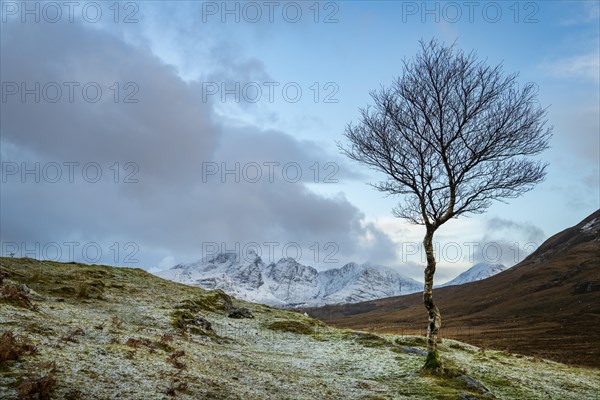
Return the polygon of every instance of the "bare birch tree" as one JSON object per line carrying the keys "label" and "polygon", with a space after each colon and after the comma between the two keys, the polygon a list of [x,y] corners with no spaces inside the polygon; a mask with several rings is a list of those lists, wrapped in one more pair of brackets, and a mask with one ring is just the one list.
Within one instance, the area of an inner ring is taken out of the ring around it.
{"label": "bare birch tree", "polygon": [[402,74],[388,87],[370,93],[374,104],[362,110],[359,124],[348,124],[345,130],[348,145],[338,144],[343,153],[350,158],[385,174],[385,181],[372,184],[377,190],[393,195],[403,195],[402,201],[393,211],[394,215],[425,227],[424,246],[427,263],[424,273],[423,301],[428,314],[426,369],[439,369],[441,365],[437,344],[442,317],[433,300],[433,279],[436,268],[433,240],[435,231],[446,222],[463,214],[484,212],[493,201],[519,197],[544,179],[546,165],[532,158],[547,148],[552,128],[546,128],[547,111],[539,106],[534,84],[527,84],[519,88],[516,74],[504,74],[501,65],[490,67],[473,52],[467,53],[433,40],[428,43],[421,41],[421,50],[414,58],[403,61]]}

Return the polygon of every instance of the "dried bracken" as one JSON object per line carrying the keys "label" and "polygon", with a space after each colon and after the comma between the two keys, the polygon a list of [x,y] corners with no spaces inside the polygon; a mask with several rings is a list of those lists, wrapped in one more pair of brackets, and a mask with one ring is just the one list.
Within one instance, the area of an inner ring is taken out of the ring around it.
{"label": "dried bracken", "polygon": [[173,353],[169,355],[168,360],[173,366],[174,367],[181,370],[186,368],[186,364],[181,361],[180,358],[185,356],[185,354],[186,354],[184,350],[178,350],[173,352]]}
{"label": "dried bracken", "polygon": [[36,366],[30,370],[29,374],[23,382],[18,386],[18,399],[28,399],[49,400],[54,392],[56,388],[57,381],[56,376],[57,371],[55,363],[43,363]]}
{"label": "dried bracken", "polygon": [[10,361],[18,360],[25,355],[32,355],[38,352],[37,348],[24,337],[17,337],[11,330],[3,332],[0,338],[0,367]]}
{"label": "dried bracken", "polygon": [[85,335],[85,331],[81,328],[77,328],[70,331],[65,335],[61,337],[61,341],[66,342],[77,343],[75,344],[79,343],[79,339],[75,336],[83,336]]}
{"label": "dried bracken", "polygon": [[29,296],[26,285],[21,285],[5,284],[0,290],[0,301],[11,304],[16,306],[25,308],[37,311],[38,309],[37,305],[32,302]]}

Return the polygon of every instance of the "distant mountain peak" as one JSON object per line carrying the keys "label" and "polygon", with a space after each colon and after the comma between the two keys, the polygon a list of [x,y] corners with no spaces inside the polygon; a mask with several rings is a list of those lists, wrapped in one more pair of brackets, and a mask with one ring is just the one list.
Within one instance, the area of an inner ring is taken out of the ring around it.
{"label": "distant mountain peak", "polygon": [[471,282],[473,282],[488,278],[509,268],[502,264],[496,264],[484,262],[479,262],[450,281],[438,286],[441,287],[459,285]]}
{"label": "distant mountain peak", "polygon": [[[289,307],[304,306],[309,307],[342,303],[352,303],[414,293],[422,290],[424,284],[403,275],[392,268],[369,262],[361,264],[350,262],[339,268],[332,268],[320,271],[311,266],[302,264],[297,260],[291,257],[282,258],[278,261],[267,264],[254,252],[249,252],[241,258],[237,253],[228,252],[212,255],[194,263],[178,265],[168,270],[157,273],[160,277],[186,284],[211,289],[221,289],[231,295],[247,300],[271,305]],[[478,263],[443,286],[458,285],[487,278],[506,269],[504,265],[498,264]]]}
{"label": "distant mountain peak", "polygon": [[329,304],[355,302],[422,291],[422,284],[397,272],[390,268],[368,263],[361,265],[349,262],[340,268],[333,268],[319,272],[314,267],[305,265],[290,257],[266,265],[255,252],[254,257],[240,257],[235,253],[225,252],[211,256],[190,264],[181,264],[156,274],[161,277],[182,283],[209,289],[221,289],[230,294],[246,300],[278,306],[315,306]]}
{"label": "distant mountain peak", "polygon": [[237,253],[233,252],[223,252],[212,256],[207,256],[208,258],[205,262],[212,263],[216,263],[221,264],[225,263],[229,261],[237,261],[238,257]]}

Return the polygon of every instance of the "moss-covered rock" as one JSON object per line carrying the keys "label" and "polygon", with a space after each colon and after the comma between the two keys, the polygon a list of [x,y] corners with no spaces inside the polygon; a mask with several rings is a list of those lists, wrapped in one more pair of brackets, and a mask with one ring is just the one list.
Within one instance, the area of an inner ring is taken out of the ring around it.
{"label": "moss-covered rock", "polygon": [[171,314],[172,320],[172,325],[176,330],[202,335],[209,336],[214,335],[211,323],[204,317],[188,310],[176,310]]}
{"label": "moss-covered rock", "polygon": [[229,319],[230,318],[239,319],[250,318],[250,319],[254,318],[254,316],[250,310],[247,308],[243,307],[234,310],[228,314]]}
{"label": "moss-covered rock", "polygon": [[355,340],[358,343],[366,347],[389,347],[393,346],[391,343],[382,337],[371,333],[359,332],[353,332],[351,335]]}
{"label": "moss-covered rock", "polygon": [[276,331],[287,332],[299,334],[308,335],[315,333],[315,328],[316,324],[312,324],[308,321],[294,320],[281,320],[270,323],[266,328]]}
{"label": "moss-covered rock", "polygon": [[203,311],[214,312],[222,311],[227,312],[233,308],[233,303],[232,298],[221,290],[214,290],[193,298],[184,300],[181,304],[176,307],[178,309],[184,309],[196,313]]}
{"label": "moss-covered rock", "polygon": [[427,342],[426,337],[420,336],[403,336],[398,338],[393,342],[396,344],[400,346],[421,347],[425,347]]}

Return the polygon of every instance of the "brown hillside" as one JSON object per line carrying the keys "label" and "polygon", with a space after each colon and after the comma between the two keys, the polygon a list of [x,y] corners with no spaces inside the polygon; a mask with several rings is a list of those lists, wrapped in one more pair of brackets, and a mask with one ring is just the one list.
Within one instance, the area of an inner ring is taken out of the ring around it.
{"label": "brown hillside", "polygon": [[[580,223],[553,236],[543,243],[536,251],[516,266],[488,279],[463,285],[434,289],[434,298],[441,311],[443,327],[441,336],[454,338],[480,346],[537,356],[573,364],[595,367],[600,367],[600,209]],[[424,332],[427,319],[420,293],[355,304],[328,306],[306,310],[312,315],[334,325],[385,332],[409,333]]]}

